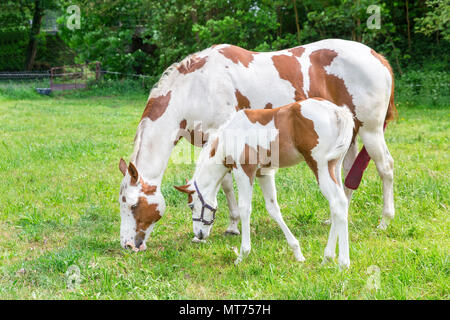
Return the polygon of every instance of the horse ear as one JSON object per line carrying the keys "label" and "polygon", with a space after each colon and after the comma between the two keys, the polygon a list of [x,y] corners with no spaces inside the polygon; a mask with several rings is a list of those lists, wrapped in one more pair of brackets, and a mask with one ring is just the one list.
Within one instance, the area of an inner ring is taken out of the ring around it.
{"label": "horse ear", "polygon": [[128,171],[131,177],[131,184],[136,184],[138,180],[138,172],[136,168],[133,163],[130,162],[128,167]]}
{"label": "horse ear", "polygon": [[127,169],[127,165],[125,161],[121,158],[119,164],[119,169],[122,173],[125,176]]}
{"label": "horse ear", "polygon": [[190,188],[189,190],[190,184],[185,184],[187,185],[179,186],[174,186],[174,188],[181,192],[185,193],[190,194],[194,193],[194,190],[190,190]]}

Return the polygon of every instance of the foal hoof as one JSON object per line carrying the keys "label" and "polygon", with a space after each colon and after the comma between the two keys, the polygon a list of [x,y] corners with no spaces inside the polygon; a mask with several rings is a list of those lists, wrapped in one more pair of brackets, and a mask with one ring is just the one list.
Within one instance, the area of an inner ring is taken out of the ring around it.
{"label": "foal hoof", "polygon": [[380,223],[377,227],[377,229],[382,230],[386,230],[389,224],[389,220],[388,220],[384,218],[383,217]]}
{"label": "foal hoof", "polygon": [[348,260],[344,261],[338,261],[340,271],[341,270],[345,270],[349,269],[350,263],[350,261]]}
{"label": "foal hoof", "polygon": [[232,235],[232,236],[236,235],[240,235],[240,232],[238,230],[234,230],[230,229],[230,230],[227,229],[224,234],[227,235]]}

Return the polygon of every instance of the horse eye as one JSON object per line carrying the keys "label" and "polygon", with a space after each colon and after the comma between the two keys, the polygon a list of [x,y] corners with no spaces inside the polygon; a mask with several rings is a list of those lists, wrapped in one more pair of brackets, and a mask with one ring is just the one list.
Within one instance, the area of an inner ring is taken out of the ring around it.
{"label": "horse eye", "polygon": [[194,204],[188,204],[189,208],[192,210],[194,208]]}
{"label": "horse eye", "polygon": [[131,206],[131,209],[134,210],[137,208],[137,204],[135,204]]}

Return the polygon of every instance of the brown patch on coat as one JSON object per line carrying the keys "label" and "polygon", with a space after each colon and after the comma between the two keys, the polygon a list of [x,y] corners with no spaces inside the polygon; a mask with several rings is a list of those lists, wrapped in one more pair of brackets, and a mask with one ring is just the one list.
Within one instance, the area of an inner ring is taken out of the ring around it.
{"label": "brown patch on coat", "polygon": [[248,109],[244,110],[244,111],[248,119],[253,123],[259,122],[262,125],[266,125],[271,121],[273,120],[274,116],[277,111],[277,109],[266,109],[252,110]]}
{"label": "brown patch on coat", "polygon": [[309,69],[310,81],[310,88],[308,94],[311,97],[320,97],[330,101],[337,105],[342,106],[345,104],[355,116],[355,124],[353,140],[362,124],[363,123],[356,118],[355,107],[352,96],[348,91],[344,81],[336,76],[326,72],[325,67],[329,66],[338,54],[334,50],[326,49],[321,49],[315,51],[310,54],[310,59],[311,65]]}
{"label": "brown patch on coat", "polygon": [[296,101],[302,100],[307,97],[303,91],[303,75],[301,71],[301,66],[296,57],[295,56],[281,55],[277,55],[272,57],[273,63],[279,74],[280,78],[289,81],[295,90],[293,99]]}
{"label": "brown patch on coat", "polygon": [[243,170],[248,177],[251,185],[252,184],[253,184],[255,173],[258,167],[258,152],[247,144],[245,144],[243,152],[241,153],[240,160],[240,164]]}
{"label": "brown patch on coat", "polygon": [[299,152],[315,175],[318,180],[318,173],[317,164],[311,154],[312,149],[318,144],[318,136],[315,130],[313,121],[304,117],[300,111],[301,106],[297,103],[293,103],[285,107],[274,109],[279,111],[275,115],[275,126],[279,131],[279,132],[276,142],[278,142],[279,162],[279,167],[284,167],[293,165],[298,162],[296,161]]}
{"label": "brown patch on coat", "polygon": [[393,120],[397,117],[398,113],[394,101],[394,76],[393,71],[389,63],[385,57],[371,49],[371,54],[383,64],[388,70],[391,75],[392,81],[391,92],[390,99],[386,116],[385,121],[386,122]]}
{"label": "brown patch on coat", "polygon": [[187,121],[188,120],[184,119],[180,122],[179,126],[180,128],[177,134],[175,141],[174,140],[174,145],[178,145],[177,144],[182,137],[183,137],[183,133],[187,132],[185,130],[185,129],[187,125]]}
{"label": "brown patch on coat", "polygon": [[305,49],[304,47],[294,47],[296,48],[292,48],[287,51],[290,52],[295,56],[299,58],[304,53]]}
{"label": "brown patch on coat", "polygon": [[235,107],[236,111],[238,111],[242,109],[250,108],[250,102],[247,97],[242,94],[237,88],[235,91],[235,96],[237,100],[237,106]]}
{"label": "brown patch on coat", "polygon": [[124,196],[122,196],[122,202],[126,203],[126,197]]}
{"label": "brown patch on coat", "polygon": [[223,161],[223,165],[228,168],[231,169],[236,169],[237,167],[236,163],[232,157],[228,155],[228,157],[227,155]]}
{"label": "brown patch on coat", "polygon": [[254,58],[253,56],[259,53],[255,52],[249,51],[242,48],[235,46],[231,45],[226,47],[219,50],[219,52],[232,61],[233,63],[238,64],[239,62],[247,68],[251,62]]}
{"label": "brown patch on coat", "polygon": [[199,147],[201,147],[208,141],[209,135],[208,133],[204,133],[200,130],[201,126],[200,122],[199,124],[197,124],[195,128],[190,130],[186,130],[190,133],[190,138],[184,137],[193,145]]}
{"label": "brown patch on coat", "polygon": [[266,104],[264,109],[272,109],[273,107],[272,103],[268,103]]}
{"label": "brown patch on coat", "polygon": [[149,185],[144,182],[142,178],[140,178],[139,181],[142,187],[142,192],[147,195],[152,195],[156,192],[157,186],[155,185]]}
{"label": "brown patch on coat", "polygon": [[203,133],[200,129],[201,126],[200,122],[194,129],[186,129],[187,125],[187,121],[185,119],[180,122],[180,128],[174,141],[174,145],[176,145],[183,136],[187,141],[193,145],[200,147],[201,147],[208,141],[209,135],[208,133]]}
{"label": "brown patch on coat", "polygon": [[146,107],[141,118],[141,120],[146,117],[150,118],[153,121],[157,120],[158,118],[162,116],[168,106],[171,96],[171,91],[168,91],[166,95],[162,95],[158,97],[154,98],[150,98],[147,103]]}
{"label": "brown patch on coat", "polygon": [[180,64],[177,68],[177,69],[180,73],[185,74],[191,73],[201,68],[206,63],[207,57],[202,57],[204,58],[199,57],[194,54],[185,61],[181,63]]}
{"label": "brown patch on coat", "polygon": [[133,216],[136,222],[136,232],[144,231],[148,229],[151,224],[158,221],[161,217],[159,210],[157,208],[159,204],[149,204],[145,197],[139,197],[138,202],[136,208],[132,209]]}
{"label": "brown patch on coat", "polygon": [[209,156],[210,158],[214,157],[215,154],[218,146],[219,138],[216,138],[211,145],[210,156]]}
{"label": "brown patch on coat", "polygon": [[271,149],[266,149],[260,146],[257,146],[258,150],[257,154],[258,160],[258,164],[262,166],[263,167],[270,167],[271,165]]}
{"label": "brown patch on coat", "polygon": [[334,182],[338,185],[340,184],[338,182],[335,175],[335,171],[336,165],[338,161],[338,159],[336,159],[328,161],[328,169],[330,176]]}

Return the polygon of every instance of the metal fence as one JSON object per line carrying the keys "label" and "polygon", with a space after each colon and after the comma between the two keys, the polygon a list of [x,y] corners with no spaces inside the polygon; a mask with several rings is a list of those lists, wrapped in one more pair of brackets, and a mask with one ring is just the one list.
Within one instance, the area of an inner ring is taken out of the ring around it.
{"label": "metal fence", "polygon": [[54,67],[50,69],[50,88],[52,91],[65,90],[77,89],[82,88],[86,88],[88,81],[93,80],[98,81],[101,73],[100,66],[100,62],[94,62],[89,64],[66,66]]}

